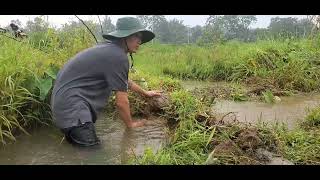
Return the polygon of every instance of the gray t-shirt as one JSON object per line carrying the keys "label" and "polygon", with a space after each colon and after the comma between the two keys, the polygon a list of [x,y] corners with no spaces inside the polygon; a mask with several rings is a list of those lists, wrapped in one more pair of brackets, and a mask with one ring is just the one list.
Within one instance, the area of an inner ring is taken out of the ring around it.
{"label": "gray t-shirt", "polygon": [[51,106],[54,122],[59,129],[67,128],[88,122],[95,122],[98,114],[104,108],[109,97],[113,91],[128,91],[128,83],[129,63],[128,58],[124,50],[118,45],[114,43],[103,43],[87,49],[79,53],[68,61],[58,73],[54,86],[51,99]]}

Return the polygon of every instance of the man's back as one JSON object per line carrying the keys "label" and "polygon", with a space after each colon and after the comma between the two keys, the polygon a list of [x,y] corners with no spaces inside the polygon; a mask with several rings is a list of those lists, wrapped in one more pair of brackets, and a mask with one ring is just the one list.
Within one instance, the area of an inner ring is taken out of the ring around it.
{"label": "man's back", "polygon": [[117,90],[126,91],[128,87],[127,82],[128,78],[129,64],[128,59],[123,49],[118,46],[118,45],[110,43],[104,43],[82,51],[68,61],[59,72],[56,79],[52,95],[51,103],[54,121],[59,128],[66,128],[79,125],[79,120],[81,123],[90,122],[95,122],[97,114],[102,110],[108,97],[111,95],[112,90]]}

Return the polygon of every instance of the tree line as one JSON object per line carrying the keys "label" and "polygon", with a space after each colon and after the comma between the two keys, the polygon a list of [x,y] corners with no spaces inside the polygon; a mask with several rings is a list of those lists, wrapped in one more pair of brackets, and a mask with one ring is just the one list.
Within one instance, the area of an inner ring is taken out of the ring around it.
{"label": "tree line", "polygon": [[[248,42],[252,42],[263,39],[296,38],[304,38],[310,35],[315,24],[309,18],[299,19],[291,17],[283,18],[278,17],[272,18],[268,28],[250,28],[251,25],[257,21],[256,15],[211,15],[208,17],[204,26],[199,25],[192,27],[185,25],[182,20],[175,19],[167,20],[164,15],[137,15],[137,18],[140,19],[144,27],[153,31],[157,35],[153,42],[172,44],[199,43],[218,43],[233,40]],[[26,22],[26,26],[22,29],[28,34],[34,34],[33,38],[40,39],[44,37],[50,28],[56,31],[67,31],[76,28],[84,28],[84,25],[79,21],[72,21],[63,25],[59,28],[52,28],[44,16],[40,16]],[[100,22],[88,21],[84,21],[99,40],[102,40],[101,33],[106,33],[115,30],[115,24],[113,24],[109,16],[105,15]],[[13,20],[10,22],[21,26],[21,22],[18,20]],[[10,29],[9,25],[5,28]]]}

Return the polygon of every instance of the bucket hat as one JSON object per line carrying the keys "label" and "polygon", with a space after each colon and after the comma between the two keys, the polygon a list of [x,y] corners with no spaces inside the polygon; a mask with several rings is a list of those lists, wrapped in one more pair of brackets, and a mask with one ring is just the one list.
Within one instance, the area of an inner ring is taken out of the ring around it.
{"label": "bucket hat", "polygon": [[131,17],[122,17],[124,18],[119,18],[116,24],[116,30],[107,34],[103,34],[102,37],[108,40],[113,40],[119,38],[124,38],[136,33],[139,32],[142,34],[141,44],[148,42],[154,38],[155,36],[155,34],[151,31],[148,30],[143,27],[141,23],[137,18]]}

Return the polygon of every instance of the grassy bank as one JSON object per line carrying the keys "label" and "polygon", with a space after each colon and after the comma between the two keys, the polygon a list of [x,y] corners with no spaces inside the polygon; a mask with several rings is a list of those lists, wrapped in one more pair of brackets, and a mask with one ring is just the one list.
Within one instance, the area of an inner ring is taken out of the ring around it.
{"label": "grassy bank", "polygon": [[143,157],[133,157],[127,164],[145,164],[153,165],[158,164],[169,165],[171,164],[180,165],[230,164],[253,164],[262,165],[270,163],[271,160],[266,157],[261,151],[266,151],[273,154],[274,157],[278,156],[288,160],[295,164],[320,164],[320,139],[319,114],[320,108],[316,108],[310,112],[301,125],[289,131],[286,124],[268,124],[260,122],[256,124],[248,124],[237,122],[226,122],[222,119],[218,119],[207,114],[206,105],[200,101],[190,93],[183,90],[179,90],[170,94],[171,98],[171,103],[164,113],[164,116],[171,120],[176,126],[170,138],[170,142],[166,147],[159,151],[154,153],[152,149],[146,149]]}
{"label": "grassy bank", "polygon": [[136,57],[136,66],[144,71],[159,75],[169,75],[176,78],[184,79],[211,80],[218,81],[222,80],[229,81],[238,81],[250,84],[254,84],[271,88],[283,90],[296,90],[304,92],[309,92],[320,88],[319,74],[320,60],[319,46],[312,41],[304,39],[305,40],[287,41],[260,41],[253,43],[230,42],[213,46],[207,46],[203,47],[192,45],[179,46],[173,45],[150,45],[142,48]]}
{"label": "grassy bank", "polygon": [[[62,65],[66,62],[67,58],[72,56],[77,52],[93,43],[84,38],[71,37],[72,32],[58,34],[52,31],[48,31],[46,40],[38,44],[34,44],[31,40],[25,40],[22,42],[18,42],[0,35],[0,99],[0,143],[5,144],[7,140],[15,140],[15,136],[21,132],[27,133],[26,129],[41,124],[46,124],[51,123],[51,119],[49,101],[50,91],[57,72]],[[69,38],[64,38],[62,42],[57,40],[67,34]],[[63,46],[60,45],[64,42]]]}

